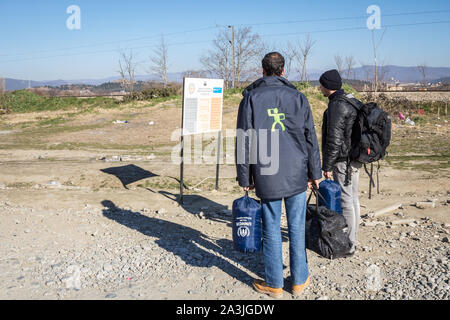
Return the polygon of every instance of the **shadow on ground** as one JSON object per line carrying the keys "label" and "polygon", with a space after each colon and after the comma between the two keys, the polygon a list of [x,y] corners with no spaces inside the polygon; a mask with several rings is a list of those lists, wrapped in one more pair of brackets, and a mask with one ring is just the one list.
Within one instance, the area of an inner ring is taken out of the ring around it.
{"label": "shadow on ground", "polygon": [[146,170],[139,167],[133,164],[117,167],[112,167],[100,170],[102,172],[116,176],[121,182],[124,188],[128,189],[127,185],[144,179],[153,177],[157,177],[158,175]]}
{"label": "shadow on ground", "polygon": [[[194,195],[184,194],[183,197],[183,202],[181,206],[184,210],[194,215],[199,215],[202,211],[205,215],[205,218],[215,221],[220,222],[228,222],[228,226],[231,227],[231,216],[226,214],[221,214],[230,209],[226,206],[211,200],[200,195]],[[175,194],[167,191],[159,191],[158,193],[171,200],[177,203],[179,202],[179,194]]]}
{"label": "shadow on ground", "polygon": [[227,239],[213,240],[201,232],[195,229],[175,223],[146,216],[140,213],[129,210],[125,210],[118,207],[110,200],[105,200],[101,203],[106,209],[103,210],[103,215],[107,218],[150,237],[156,238],[155,243],[165,250],[170,252],[179,257],[188,265],[195,267],[201,267],[210,268],[215,266],[237,280],[250,286],[253,278],[248,273],[229,262],[231,261],[236,262],[259,277],[263,278],[264,270],[264,266],[261,254],[244,254],[234,250],[232,241]]}
{"label": "shadow on ground", "polygon": [[[222,212],[229,209],[228,207],[204,197],[199,195],[183,195],[183,204],[181,204],[181,207],[188,212],[195,215],[199,215],[201,212],[206,213],[205,218],[218,222],[223,222],[227,223],[227,226],[231,228],[232,226],[232,218],[231,216],[216,214],[214,213]],[[173,201],[178,203],[179,199],[179,194],[176,194],[165,191],[159,191],[160,194]],[[282,239],[283,243],[288,241],[288,228],[281,228]],[[213,215],[208,214],[213,212]]]}

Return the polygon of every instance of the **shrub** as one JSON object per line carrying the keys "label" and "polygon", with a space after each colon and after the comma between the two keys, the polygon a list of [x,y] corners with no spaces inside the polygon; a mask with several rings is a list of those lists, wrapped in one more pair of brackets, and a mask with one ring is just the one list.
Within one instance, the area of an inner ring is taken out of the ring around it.
{"label": "shrub", "polygon": [[445,114],[445,102],[439,101],[432,102],[430,101],[414,101],[410,100],[405,97],[397,97],[389,98],[386,94],[380,93],[376,98],[372,93],[368,93],[363,97],[362,101],[366,103],[373,101],[377,103],[382,109],[394,116],[393,119],[398,120],[397,114],[400,112],[406,117],[410,117],[411,118],[416,115],[419,117],[415,118],[418,121],[412,120],[418,123],[424,123],[419,114],[419,110],[423,110],[425,116],[433,115],[437,115],[438,110],[440,115]]}
{"label": "shrub", "polygon": [[417,116],[413,116],[411,120],[417,125],[423,125],[427,123],[427,119],[425,117]]}
{"label": "shrub", "polygon": [[297,90],[301,91],[312,87],[310,83],[306,82],[293,82],[292,84],[295,86]]}
{"label": "shrub", "polygon": [[241,95],[245,89],[244,87],[239,87],[237,88],[233,88],[225,89],[224,92],[224,98],[228,98],[236,94],[240,94]]}
{"label": "shrub", "polygon": [[137,101],[150,100],[157,98],[166,98],[177,95],[178,91],[177,88],[173,87],[169,87],[167,88],[151,88],[145,89],[141,91],[134,92],[131,94],[126,95],[123,100],[123,102]]}
{"label": "shrub", "polygon": [[354,95],[356,98],[359,94],[350,84],[344,83],[343,83],[342,88],[346,93],[350,93]]}
{"label": "shrub", "polygon": [[6,114],[10,112],[10,108],[6,105],[6,94],[0,94],[0,115],[2,114]]}
{"label": "shrub", "polygon": [[2,106],[0,109],[4,109],[13,112],[22,113],[31,112],[48,111],[73,108],[78,107],[93,107],[97,106],[107,108],[117,105],[117,101],[110,98],[105,98],[97,97],[93,98],[81,99],[74,97],[44,97],[26,90],[21,90],[17,91],[9,92],[2,97],[0,101]]}

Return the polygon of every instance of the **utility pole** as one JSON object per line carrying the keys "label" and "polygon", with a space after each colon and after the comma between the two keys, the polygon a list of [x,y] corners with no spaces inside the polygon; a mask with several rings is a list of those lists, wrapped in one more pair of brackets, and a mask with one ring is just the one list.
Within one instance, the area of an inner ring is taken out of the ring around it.
{"label": "utility pole", "polygon": [[375,73],[375,85],[374,89],[375,93],[378,91],[379,73],[378,63],[377,58],[377,50],[379,47],[386,31],[387,29],[385,28],[378,42],[379,43],[376,43],[375,38],[375,33],[373,28],[372,31],[372,39],[374,55]]}
{"label": "utility pole", "polygon": [[234,27],[233,25],[229,25],[228,28],[231,28],[232,36],[231,35],[232,56],[232,88],[235,88],[235,74],[236,76],[235,69],[235,56],[234,31]]}
{"label": "utility pole", "polygon": [[1,94],[5,93],[6,89],[6,87],[5,78],[0,78],[0,94]]}

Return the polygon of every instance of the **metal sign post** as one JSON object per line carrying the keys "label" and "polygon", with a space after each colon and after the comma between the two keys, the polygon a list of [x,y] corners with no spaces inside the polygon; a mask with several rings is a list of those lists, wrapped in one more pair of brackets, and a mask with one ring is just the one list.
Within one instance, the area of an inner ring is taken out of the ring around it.
{"label": "metal sign post", "polygon": [[180,189],[179,204],[182,205],[183,203],[183,188],[184,182],[183,184],[184,164],[184,137],[182,134],[181,139],[181,149],[180,156],[181,160],[180,165]]}
{"label": "metal sign post", "polygon": [[215,190],[218,190],[219,188],[219,168],[220,164],[221,148],[221,143],[222,145],[221,138],[221,131],[219,131],[218,134],[217,154],[216,172],[216,181]]}
{"label": "metal sign post", "polygon": [[179,201],[179,205],[183,205],[183,189],[184,159],[184,134],[183,130],[184,126],[184,96],[185,78],[183,78],[183,87],[182,106],[182,110],[181,131],[181,140],[180,147],[181,145],[180,156],[180,188]]}

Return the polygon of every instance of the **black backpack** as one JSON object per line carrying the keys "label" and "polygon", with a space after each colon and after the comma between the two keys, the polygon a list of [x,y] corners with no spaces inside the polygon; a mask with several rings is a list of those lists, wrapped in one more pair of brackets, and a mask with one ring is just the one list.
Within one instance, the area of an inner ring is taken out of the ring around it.
{"label": "black backpack", "polygon": [[[365,104],[355,99],[342,95],[341,97],[355,108],[359,112],[352,129],[351,146],[349,154],[349,161],[356,161],[364,164],[364,168],[370,179],[369,194],[369,200],[371,197],[371,186],[376,187],[372,177],[373,171],[373,163],[383,159],[387,153],[387,149],[391,140],[391,119],[387,112],[381,109],[376,103],[372,102]],[[380,166],[378,162],[377,173],[377,190],[379,194],[379,183],[378,172]],[[371,164],[371,169],[370,174],[365,164]]]}

